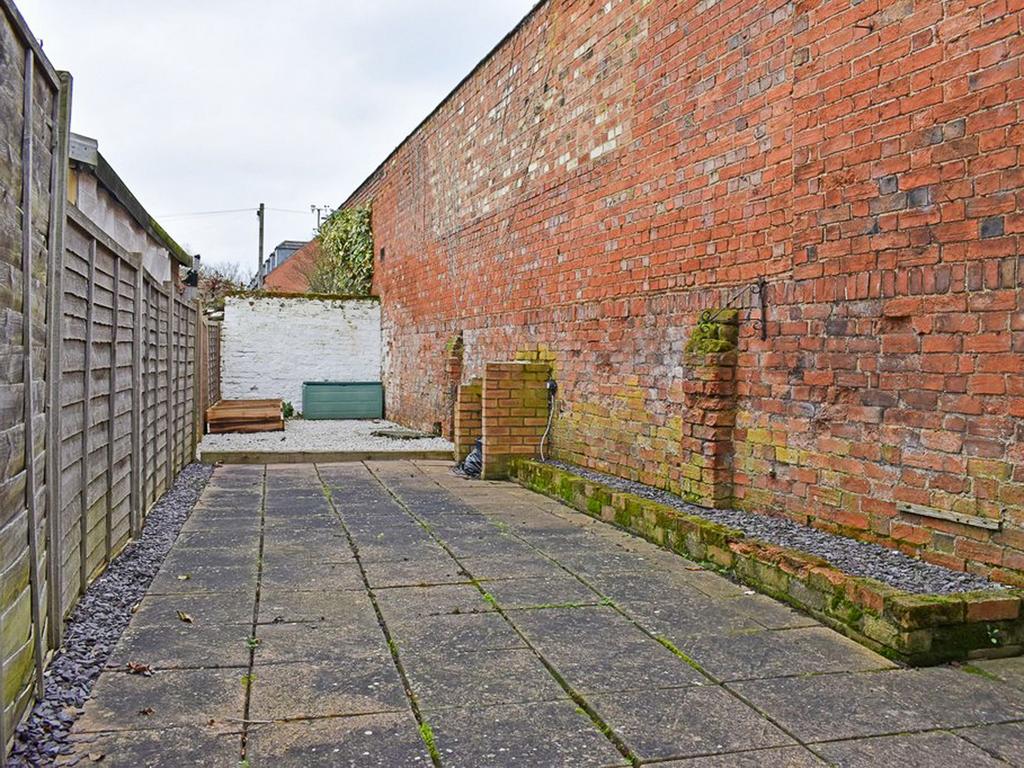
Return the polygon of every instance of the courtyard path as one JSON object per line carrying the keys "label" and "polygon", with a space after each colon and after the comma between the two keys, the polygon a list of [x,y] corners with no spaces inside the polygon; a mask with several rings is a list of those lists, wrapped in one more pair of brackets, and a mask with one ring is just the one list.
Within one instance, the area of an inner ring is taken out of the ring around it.
{"label": "courtyard path", "polygon": [[74,732],[77,752],[69,762],[122,766],[239,766],[325,766],[624,766],[651,762],[666,768],[728,766],[1024,765],[1024,664],[1016,661],[981,663],[972,674],[957,668],[904,670],[802,615],[679,557],[516,486],[455,478],[441,461],[219,467],[98,681]]}

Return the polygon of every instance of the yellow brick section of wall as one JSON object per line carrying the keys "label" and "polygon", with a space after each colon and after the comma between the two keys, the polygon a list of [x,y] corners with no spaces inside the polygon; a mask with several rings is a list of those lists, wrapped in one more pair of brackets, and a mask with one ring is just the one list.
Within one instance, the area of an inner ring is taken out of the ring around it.
{"label": "yellow brick section of wall", "polygon": [[546,383],[550,376],[550,365],[537,362],[492,362],[485,365],[482,395],[483,465],[482,477],[486,479],[501,479],[507,477],[509,461],[515,457],[537,457],[548,419],[548,395]]}
{"label": "yellow brick section of wall", "polygon": [[456,460],[461,463],[471,451],[476,440],[482,436],[481,404],[482,390],[482,382],[478,377],[465,384],[460,385],[457,392],[454,416],[454,432],[453,441],[455,446]]}

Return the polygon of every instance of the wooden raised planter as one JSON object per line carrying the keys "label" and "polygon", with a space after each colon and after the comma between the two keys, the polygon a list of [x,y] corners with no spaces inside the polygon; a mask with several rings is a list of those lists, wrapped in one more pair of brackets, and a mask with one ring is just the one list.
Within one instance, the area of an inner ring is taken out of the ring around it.
{"label": "wooden raised planter", "polygon": [[266,399],[262,400],[222,400],[207,409],[206,414],[207,429],[211,433],[249,433],[269,431],[280,431],[284,429],[284,422],[282,408],[283,404],[280,399]]}

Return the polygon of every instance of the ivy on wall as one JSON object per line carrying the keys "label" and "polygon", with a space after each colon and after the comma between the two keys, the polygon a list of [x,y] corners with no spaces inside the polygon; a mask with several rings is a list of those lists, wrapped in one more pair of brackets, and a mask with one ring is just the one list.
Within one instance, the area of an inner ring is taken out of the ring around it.
{"label": "ivy on wall", "polygon": [[318,235],[320,242],[320,254],[313,266],[309,279],[309,290],[315,293],[360,296],[368,295],[372,285],[374,250],[370,205],[337,210],[321,224]]}

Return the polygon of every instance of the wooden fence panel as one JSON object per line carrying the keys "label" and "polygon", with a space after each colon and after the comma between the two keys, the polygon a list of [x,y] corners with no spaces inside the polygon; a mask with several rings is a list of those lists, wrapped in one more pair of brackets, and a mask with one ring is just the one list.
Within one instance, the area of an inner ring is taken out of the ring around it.
{"label": "wooden fence panel", "polygon": [[133,524],[140,528],[147,513],[168,487],[168,468],[172,479],[194,456],[193,420],[183,414],[193,407],[196,308],[176,296],[172,302],[179,320],[169,318],[170,290],[155,283],[142,267],[139,256],[125,252],[75,208],[71,208],[66,228],[66,250],[62,280],[63,343],[62,382],[62,569],[64,576],[62,602],[65,612],[89,583],[130,538]]}
{"label": "wooden fence panel", "polygon": [[90,364],[88,372],[89,396],[86,411],[88,418],[85,489],[86,555],[86,577],[89,581],[105,566],[106,554],[105,550],[108,496],[106,467],[109,406],[113,295],[113,264],[115,257],[108,249],[93,241],[95,253],[93,271],[93,304]]}
{"label": "wooden fence panel", "polygon": [[111,425],[109,435],[108,481],[111,502],[110,551],[115,555],[130,536],[130,526],[132,495],[132,394],[134,369],[133,360],[135,322],[135,284],[138,267],[123,261],[119,261],[115,344],[116,358],[113,380],[113,401]]}
{"label": "wooden fence panel", "polygon": [[9,149],[0,155],[0,196],[17,204],[0,206],[0,271],[8,276],[7,290],[0,290],[0,762],[3,766],[14,727],[41,688],[47,652],[61,643],[63,620],[87,586],[142,525],[149,510],[196,451],[197,360],[208,366],[209,352],[198,358],[199,320],[197,308],[148,276],[138,254],[128,253],[66,200],[71,79],[55,72],[10,0],[0,0],[0,81],[9,87],[0,89],[0,137]]}
{"label": "wooden fence panel", "polygon": [[155,368],[154,385],[154,452],[155,460],[153,478],[153,503],[166,491],[168,486],[171,430],[170,395],[170,364],[171,360],[169,340],[170,316],[170,304],[168,295],[161,287],[154,285],[154,297],[155,317],[153,342]]}
{"label": "wooden fence panel", "polygon": [[10,0],[0,0],[0,106],[0,132],[6,151],[0,155],[0,194],[6,202],[0,209],[0,271],[5,275],[0,293],[0,745],[5,751],[15,724],[43,683],[44,655],[50,633],[47,627],[50,564],[47,558],[48,535],[55,519],[49,515],[47,406],[52,374],[47,367],[50,357],[50,267],[55,257],[54,221],[62,215],[63,193],[54,194],[56,175],[60,80]]}
{"label": "wooden fence panel", "polygon": [[221,335],[222,325],[218,320],[209,323],[209,341],[207,353],[207,369],[209,378],[208,393],[208,403],[213,404],[219,401],[222,397],[221,388],[221,369],[220,365],[221,353]]}
{"label": "wooden fence panel", "polygon": [[60,374],[61,410],[61,437],[62,529],[61,552],[64,580],[61,592],[61,602],[65,608],[71,605],[84,588],[83,574],[87,566],[82,554],[82,480],[85,475],[86,453],[83,449],[85,416],[86,382],[87,349],[91,348],[92,308],[90,284],[92,241],[81,229],[72,226],[65,229],[66,250],[62,283],[63,293],[61,306],[63,355]]}

